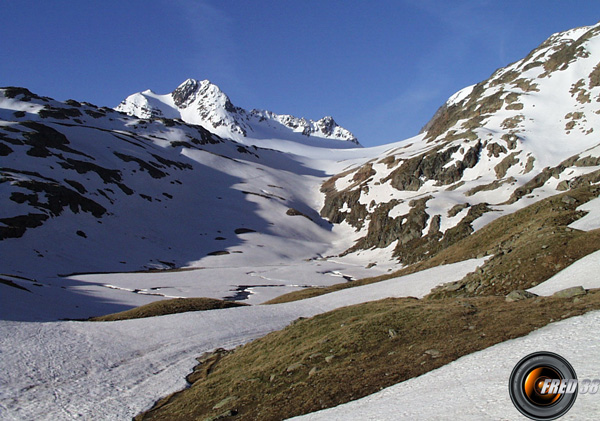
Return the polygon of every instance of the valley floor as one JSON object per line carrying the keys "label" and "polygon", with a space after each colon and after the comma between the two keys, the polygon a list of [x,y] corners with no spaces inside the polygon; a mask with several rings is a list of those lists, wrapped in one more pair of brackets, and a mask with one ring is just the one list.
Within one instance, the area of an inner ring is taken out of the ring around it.
{"label": "valley floor", "polygon": [[195,364],[195,357],[218,347],[232,348],[284,327],[299,317],[309,317],[344,306],[391,297],[410,296],[422,297],[438,284],[460,279],[483,263],[484,259],[475,259],[464,262],[435,268],[415,274],[306,300],[278,305],[241,307],[229,309],[187,313],[152,318],[113,322],[26,322],[0,321],[0,391],[0,418],[10,420],[36,419],[40,420],[95,419],[127,419],[148,408],[160,397],[186,387],[185,377]]}

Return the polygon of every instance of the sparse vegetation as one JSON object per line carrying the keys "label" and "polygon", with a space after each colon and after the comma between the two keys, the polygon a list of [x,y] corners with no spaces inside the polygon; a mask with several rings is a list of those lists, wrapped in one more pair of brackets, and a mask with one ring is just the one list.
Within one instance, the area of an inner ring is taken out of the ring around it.
{"label": "sparse vegetation", "polygon": [[494,190],[499,188],[503,185],[508,183],[512,183],[516,182],[516,178],[510,177],[506,179],[496,180],[491,183],[479,185],[473,188],[466,192],[465,191],[465,196],[471,196],[479,192],[484,191],[489,191]]}
{"label": "sparse vegetation", "polygon": [[519,88],[525,92],[539,92],[538,86],[539,85],[531,81],[530,79],[521,78],[517,80],[515,80],[512,84],[512,85]]}
{"label": "sparse vegetation", "polygon": [[519,163],[519,159],[517,158],[519,154],[517,151],[508,155],[498,164],[494,168],[495,173],[498,180],[506,176],[506,174],[509,168]]}
{"label": "sparse vegetation", "polygon": [[591,89],[595,87],[600,86],[600,62],[599,64],[595,66],[593,70],[590,74],[589,77],[589,83],[588,88]]}
{"label": "sparse vegetation", "polygon": [[506,130],[513,129],[517,128],[518,126],[525,118],[522,114],[520,114],[513,117],[506,118],[501,124],[502,128]]}
{"label": "sparse vegetation", "polygon": [[504,108],[507,110],[522,110],[524,107],[525,106],[521,103],[513,103],[508,105]]}
{"label": "sparse vegetation", "polygon": [[593,28],[575,41],[567,43],[563,43],[544,63],[543,65],[545,72],[539,77],[545,77],[557,70],[562,71],[567,69],[572,62],[581,57],[584,58],[590,56],[584,45],[590,38],[598,33],[598,28]]}

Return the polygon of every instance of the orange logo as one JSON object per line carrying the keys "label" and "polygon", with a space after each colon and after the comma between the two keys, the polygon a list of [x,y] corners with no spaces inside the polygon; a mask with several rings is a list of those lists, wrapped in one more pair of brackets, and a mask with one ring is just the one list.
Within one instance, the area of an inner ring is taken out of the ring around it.
{"label": "orange logo", "polygon": [[576,374],[573,368],[566,359],[554,353],[548,352],[536,352],[525,357],[514,367],[509,380],[509,394],[514,405],[522,414],[531,419],[543,421],[556,419],[564,415],[572,406],[576,400],[578,389],[578,382]]}

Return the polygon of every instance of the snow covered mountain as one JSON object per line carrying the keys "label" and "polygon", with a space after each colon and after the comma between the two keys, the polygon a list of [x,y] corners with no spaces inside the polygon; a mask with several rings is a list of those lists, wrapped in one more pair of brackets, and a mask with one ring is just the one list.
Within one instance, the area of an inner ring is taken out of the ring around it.
{"label": "snow covered mountain", "polygon": [[444,104],[418,136],[392,145],[381,155],[365,164],[336,175],[322,186],[327,198],[321,214],[333,222],[353,226],[356,241],[347,252],[356,252],[373,248],[386,248],[406,264],[427,258],[484,226],[493,220],[544,198],[584,185],[600,181],[600,138],[597,131],[600,124],[600,25],[595,25],[553,35],[525,58],[497,71],[487,80],[459,91]]}
{"label": "snow covered mountain", "polygon": [[[437,297],[460,290],[466,295],[499,295],[516,289],[513,279],[526,268],[548,268],[548,273],[560,273],[540,290],[577,286],[596,288],[599,251],[600,113],[600,24],[555,34],[521,60],[497,71],[487,80],[453,94],[415,138],[373,148],[360,148],[355,138],[328,117],[317,122],[237,107],[210,82],[186,81],[170,94],[158,95],[148,91],[130,96],[116,110],[71,100],[59,102],[16,87],[0,88],[0,345],[3,392],[0,396],[0,419],[130,418],[164,395],[187,386],[184,377],[196,363],[197,354],[219,346],[230,348],[281,328],[300,317],[310,317],[339,307],[394,296]],[[55,321],[62,318],[82,318],[118,311],[165,298],[201,296],[240,300],[257,304],[290,291],[382,274],[395,278],[293,303],[188,313],[132,321],[93,323]],[[504,379],[514,363],[504,356],[545,344],[560,348],[566,322],[466,359],[470,372],[489,373],[477,366],[478,355],[502,362],[496,379]],[[534,220],[543,212],[565,219],[515,229],[516,234],[497,233],[469,257],[446,263],[443,251],[461,247],[503,216],[525,212]],[[592,360],[577,353],[595,339],[589,334],[598,323],[598,312],[573,321],[587,332],[569,330],[569,350],[582,366]],[[506,414],[513,409],[508,399],[477,407],[475,391],[455,405],[456,413]],[[401,385],[430,393],[440,374],[455,378],[457,363]],[[560,258],[576,239],[585,242],[587,257],[568,267]],[[333,410],[344,417],[358,405],[366,418],[380,411],[368,399]],[[428,262],[442,255],[441,260],[425,270],[399,277],[395,270],[416,262]],[[512,248],[518,236],[537,239],[525,261],[523,249]],[[424,416],[423,404],[407,407],[407,417]],[[582,407],[582,417],[597,413],[597,403]],[[504,380],[493,386],[497,396],[507,393]],[[398,333],[384,327],[382,337],[391,341]],[[398,415],[396,394],[391,405],[389,419]],[[467,318],[475,306],[464,303]],[[292,374],[282,365],[282,377]]]}
{"label": "snow covered mountain", "polygon": [[269,111],[253,109],[249,111],[233,105],[228,96],[217,86],[207,80],[199,81],[189,78],[169,94],[159,95],[149,90],[131,95],[119,104],[115,109],[129,115],[147,119],[156,117],[179,118],[188,123],[200,125],[222,137],[235,139],[244,143],[244,138],[262,139],[269,138],[296,140],[308,137],[349,142],[355,146],[360,145],[352,133],[341,127],[329,115],[317,121],[300,118],[289,115],[279,115]]}
{"label": "snow covered mountain", "polygon": [[[111,109],[71,100],[63,102],[39,96],[23,88],[0,88],[0,137],[1,181],[0,242],[2,293],[1,317],[22,319],[81,317],[124,308],[120,304],[137,305],[167,297],[211,296],[217,298],[247,298],[259,288],[260,301],[307,286],[337,283],[339,264],[331,263],[327,270],[315,262],[304,266],[307,272],[290,267],[329,250],[337,237],[318,211],[323,200],[318,187],[325,177],[338,171],[343,154],[362,154],[364,149],[351,142],[323,139],[303,141],[276,139],[262,141],[277,147],[267,149],[220,137],[201,126],[166,117],[138,118]],[[136,271],[174,270],[185,267],[197,270],[178,275],[176,282],[159,278],[130,281],[124,274],[113,280],[107,274],[90,281],[72,273],[130,273]],[[196,271],[205,268],[231,268],[227,275]],[[272,264],[290,264],[287,275]],[[61,301],[61,306],[41,305]],[[36,315],[31,310],[45,308]]]}
{"label": "snow covered mountain", "polygon": [[[444,104],[418,137],[374,148],[356,148],[355,138],[328,119],[315,123],[262,111],[248,112],[233,106],[225,94],[208,82],[187,81],[169,95],[157,95],[147,91],[127,98],[118,108],[128,114],[75,101],[60,102],[36,95],[23,88],[0,89],[0,153],[2,160],[0,251],[5,281],[29,290],[32,284],[55,287],[36,292],[74,293],[78,288],[104,298],[107,286],[127,305],[140,304],[159,298],[178,296],[245,297],[256,303],[302,287],[335,283],[341,276],[349,279],[379,274],[432,256],[494,220],[544,198],[600,179],[600,141],[594,129],[600,124],[599,25],[553,35],[526,58],[494,73],[488,80],[459,91]],[[171,277],[145,274],[142,281],[126,271],[193,268],[197,270]],[[72,310],[80,313],[82,295],[75,293]],[[79,273],[118,273],[99,276],[64,276]],[[218,276],[197,268],[219,269]]]}

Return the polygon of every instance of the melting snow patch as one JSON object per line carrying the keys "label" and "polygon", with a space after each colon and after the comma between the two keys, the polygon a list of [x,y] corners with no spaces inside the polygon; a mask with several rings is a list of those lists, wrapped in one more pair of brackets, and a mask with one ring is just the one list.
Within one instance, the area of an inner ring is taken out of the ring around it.
{"label": "melting snow patch", "polygon": [[596,288],[600,288],[600,278],[598,274],[600,271],[600,250],[586,256],[572,264],[544,282],[528,290],[529,291],[538,295],[548,296],[553,294],[558,291],[575,286],[582,286],[587,289]]}
{"label": "melting snow patch", "polygon": [[589,212],[587,215],[569,225],[570,228],[586,231],[589,231],[600,228],[600,198],[596,198],[578,207],[577,210],[581,211],[585,211]]}

